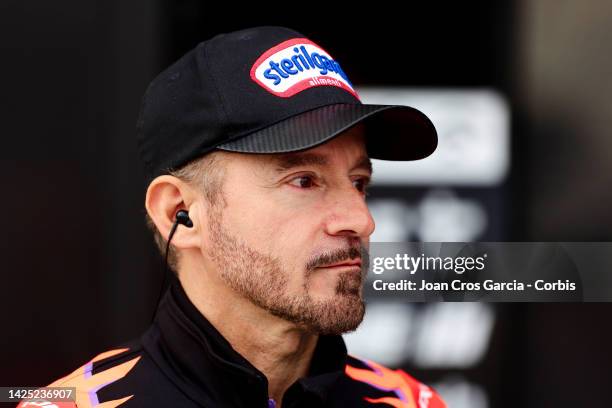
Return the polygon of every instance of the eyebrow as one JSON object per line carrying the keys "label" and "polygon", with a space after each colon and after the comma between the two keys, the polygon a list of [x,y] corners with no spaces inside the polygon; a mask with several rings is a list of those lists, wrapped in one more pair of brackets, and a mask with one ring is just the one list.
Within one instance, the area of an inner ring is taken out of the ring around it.
{"label": "eyebrow", "polygon": [[[285,154],[275,158],[275,163],[277,172],[284,172],[297,167],[306,166],[324,166],[329,164],[329,161],[327,157],[323,155],[314,153],[295,153],[291,154]],[[371,175],[373,171],[371,160],[367,156],[363,156],[358,159],[356,163],[352,168],[352,170],[357,169],[362,169],[368,171]]]}
{"label": "eyebrow", "polygon": [[367,171],[371,175],[373,174],[373,170],[372,163],[369,157],[365,156],[362,156],[357,163],[353,168],[354,169],[362,169]]}

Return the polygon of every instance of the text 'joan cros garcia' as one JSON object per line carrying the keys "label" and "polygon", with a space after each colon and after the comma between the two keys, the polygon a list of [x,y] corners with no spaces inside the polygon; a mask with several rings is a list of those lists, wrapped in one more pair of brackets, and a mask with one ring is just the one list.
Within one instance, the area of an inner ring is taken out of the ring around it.
{"label": "text 'joan cros garcia'", "polygon": [[358,98],[348,78],[338,63],[325,51],[310,40],[303,38],[296,38],[281,43],[263,53],[252,66],[250,74],[254,81],[272,94],[282,97],[289,97],[306,89],[317,86],[333,86],[341,88],[349,92]]}

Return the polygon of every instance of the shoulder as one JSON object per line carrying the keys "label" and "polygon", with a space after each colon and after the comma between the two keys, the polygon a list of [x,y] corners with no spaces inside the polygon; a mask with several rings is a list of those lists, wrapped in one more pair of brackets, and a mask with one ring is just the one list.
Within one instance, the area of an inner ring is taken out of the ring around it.
{"label": "shoulder", "polygon": [[439,395],[429,386],[422,383],[402,370],[388,368],[373,361],[349,355],[345,369],[345,376],[351,381],[362,385],[360,393],[365,401],[372,403],[385,403],[394,407],[417,408],[446,408],[446,405]]}
{"label": "shoulder", "polygon": [[[100,353],[72,372],[50,383],[47,387],[74,387],[76,392],[74,402],[54,402],[44,406],[64,408],[86,407],[95,406],[100,403],[97,393],[100,389],[118,381],[127,376],[142,359],[142,348],[134,342]],[[133,395],[126,395],[111,401],[105,401],[104,406],[115,407],[129,400]],[[21,402],[16,408],[35,406],[39,406],[40,402],[33,403]]]}

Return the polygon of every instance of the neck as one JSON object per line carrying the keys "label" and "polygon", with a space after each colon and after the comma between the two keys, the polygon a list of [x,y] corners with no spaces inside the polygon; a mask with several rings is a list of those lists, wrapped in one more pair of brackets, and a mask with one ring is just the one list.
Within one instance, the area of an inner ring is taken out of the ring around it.
{"label": "neck", "polygon": [[226,285],[203,271],[184,268],[180,274],[180,282],[190,300],[195,306],[232,346],[240,354],[265,375],[268,381],[268,396],[277,402],[277,407],[280,407],[284,393],[296,380],[307,375],[312,357],[318,338],[317,334],[309,333],[292,323],[271,314],[238,295]]}

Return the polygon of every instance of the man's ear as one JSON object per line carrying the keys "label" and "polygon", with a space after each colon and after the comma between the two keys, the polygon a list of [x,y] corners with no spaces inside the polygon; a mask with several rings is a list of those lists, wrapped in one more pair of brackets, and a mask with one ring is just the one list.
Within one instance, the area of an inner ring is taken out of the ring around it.
{"label": "man's ear", "polygon": [[182,209],[188,211],[190,218],[194,225],[190,228],[179,225],[172,239],[172,245],[178,248],[191,248],[200,247],[200,236],[199,231],[201,227],[197,216],[198,202],[196,193],[191,187],[181,180],[173,176],[167,175],[163,175],[154,179],[148,187],[145,200],[145,206],[148,213],[161,235],[167,240],[173,224],[175,220],[176,213]]}

